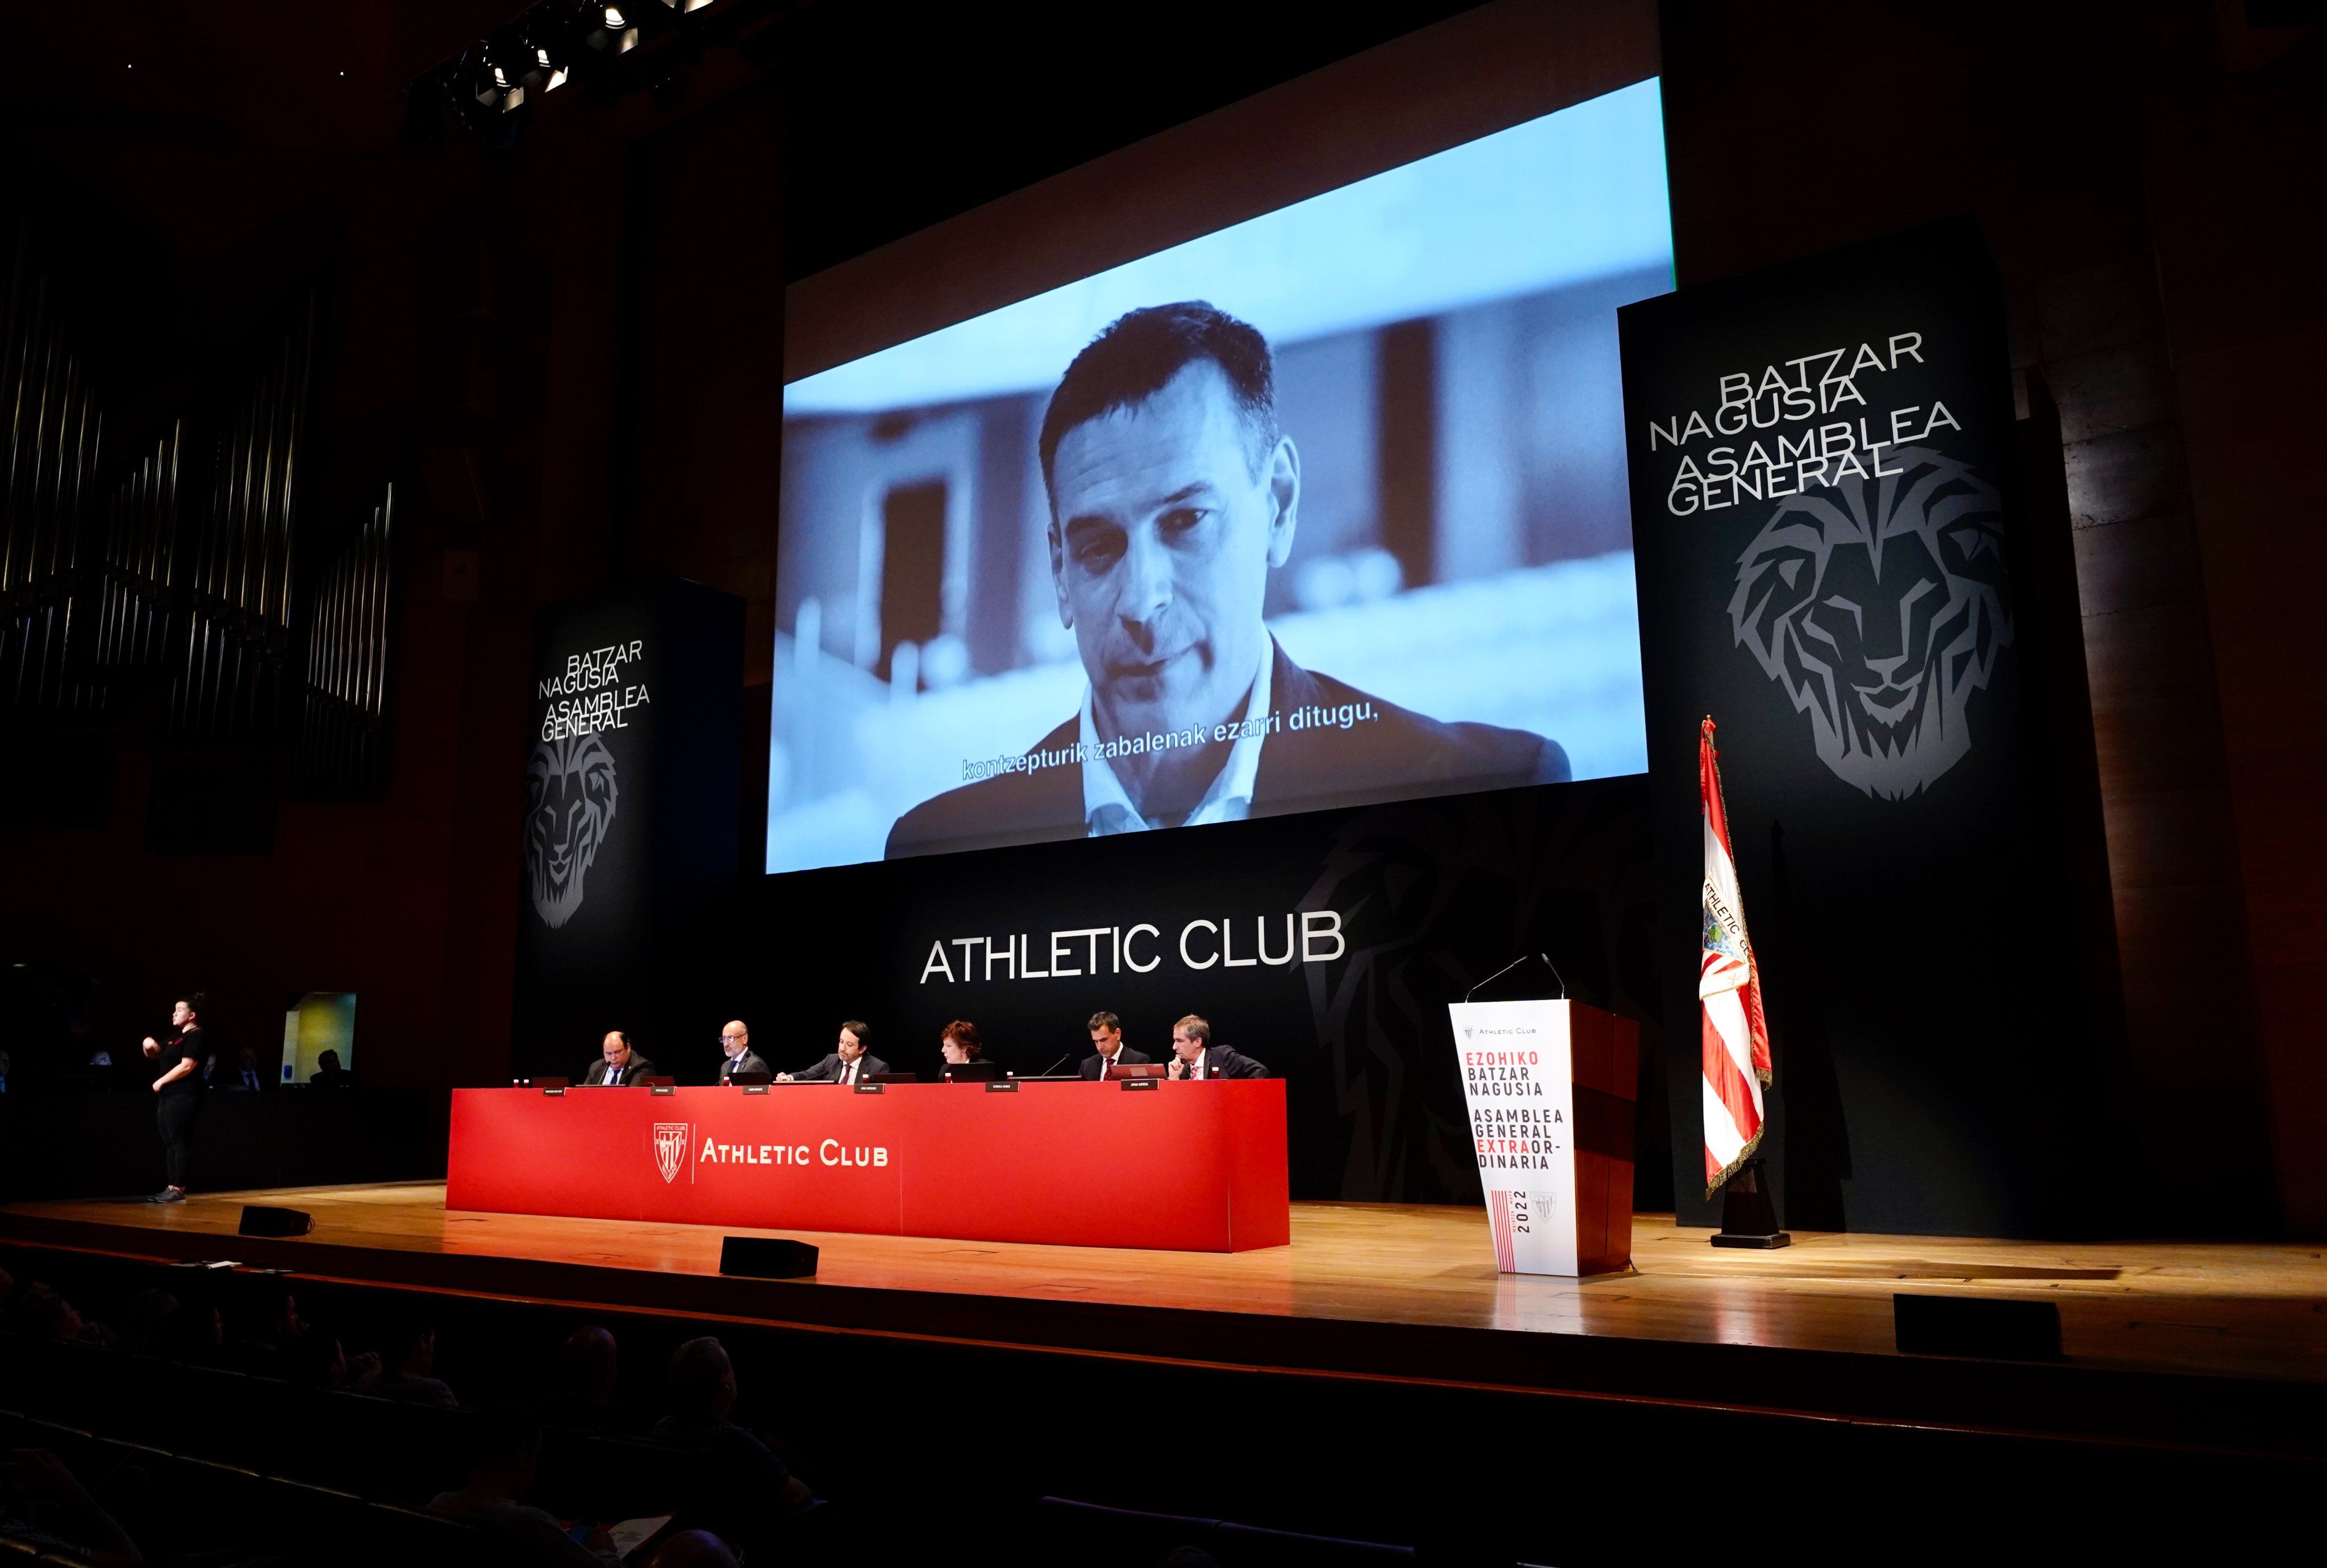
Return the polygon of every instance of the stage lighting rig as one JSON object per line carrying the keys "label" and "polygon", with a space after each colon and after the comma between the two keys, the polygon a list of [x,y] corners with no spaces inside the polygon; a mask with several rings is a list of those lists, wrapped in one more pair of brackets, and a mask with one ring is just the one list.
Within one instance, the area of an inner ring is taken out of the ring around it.
{"label": "stage lighting rig", "polygon": [[756,63],[767,24],[808,0],[545,0],[457,57],[412,82],[405,139],[408,146],[435,145],[420,121],[444,117],[440,104],[489,145],[506,150],[539,99],[573,79],[582,82],[593,98],[605,101],[645,87],[667,95],[706,49],[747,40]]}

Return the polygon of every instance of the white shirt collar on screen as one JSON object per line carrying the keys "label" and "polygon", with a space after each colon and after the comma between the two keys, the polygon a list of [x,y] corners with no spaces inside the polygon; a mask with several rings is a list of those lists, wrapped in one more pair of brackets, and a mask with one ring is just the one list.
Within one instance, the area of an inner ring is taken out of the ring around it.
{"label": "white shirt collar on screen", "polygon": [[[1147,830],[1163,825],[1141,815],[1129,799],[1109,762],[1097,752],[1100,742],[1096,730],[1091,690],[1087,683],[1081,704],[1079,735],[1082,749],[1082,778],[1088,836]],[[1265,737],[1254,735],[1234,741],[1227,762],[1183,825],[1190,826],[1245,819],[1248,816]],[[1237,721],[1267,714],[1271,704],[1275,639],[1266,639],[1252,690]]]}

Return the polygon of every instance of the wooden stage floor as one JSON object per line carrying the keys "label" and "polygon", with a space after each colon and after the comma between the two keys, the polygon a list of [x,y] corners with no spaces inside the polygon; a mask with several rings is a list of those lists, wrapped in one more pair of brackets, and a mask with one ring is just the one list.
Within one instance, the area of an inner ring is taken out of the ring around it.
{"label": "wooden stage floor", "polygon": [[[1161,1253],[785,1231],[823,1249],[813,1281],[761,1283],[718,1276],[719,1227],[446,1211],[441,1182],[201,1195],[178,1207],[107,1200],[28,1201],[0,1208],[0,1239],[152,1257],[229,1257],[313,1275],[610,1308],[794,1324],[822,1332],[906,1334],[1042,1349],[1651,1397],[1708,1397],[1755,1407],[1855,1407],[1873,1416],[2013,1424],[1978,1390],[2012,1374],[2019,1405],[2049,1428],[2080,1424],[2072,1405],[2094,1405],[2096,1430],[2121,1424],[2105,1407],[2152,1405],[2156,1424],[2237,1405],[2266,1426],[2327,1413],[2327,1265],[2319,1247],[2294,1244],[2047,1243],[1796,1232],[1794,1246],[1770,1253],[1717,1250],[1667,1216],[1637,1217],[1633,1272],[1580,1282],[1497,1275],[1481,1211],[1423,1206],[1295,1203],[1291,1246],[1239,1255]],[[2052,1300],[2061,1310],[2066,1362],[2034,1368],[1899,1355],[1891,1298],[1899,1292]],[[268,1243],[234,1235],[244,1201],[289,1204],[314,1216],[311,1237]],[[2220,1441],[2275,1447],[2244,1418],[2214,1433]],[[1801,1378],[1819,1386],[1814,1401],[1790,1396]]]}

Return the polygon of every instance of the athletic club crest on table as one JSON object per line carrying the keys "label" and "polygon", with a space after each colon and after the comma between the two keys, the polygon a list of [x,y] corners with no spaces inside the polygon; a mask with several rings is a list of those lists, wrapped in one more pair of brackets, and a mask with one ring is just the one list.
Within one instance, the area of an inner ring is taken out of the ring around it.
{"label": "athletic club crest on table", "polygon": [[691,1142],[691,1124],[658,1123],[653,1125],[654,1152],[658,1169],[666,1183],[674,1182],[687,1155]]}

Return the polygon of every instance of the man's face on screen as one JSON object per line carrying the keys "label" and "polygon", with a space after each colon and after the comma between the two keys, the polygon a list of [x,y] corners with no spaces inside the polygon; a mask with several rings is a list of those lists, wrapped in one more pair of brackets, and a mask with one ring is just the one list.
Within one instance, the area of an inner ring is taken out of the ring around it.
{"label": "man's face on screen", "polygon": [[1173,1037],[1173,1050],[1182,1064],[1192,1065],[1202,1058],[1205,1048],[1203,1041],[1175,1028]]}
{"label": "man's face on screen", "polygon": [[859,1039],[853,1031],[844,1029],[838,1032],[836,1048],[837,1053],[845,1062],[855,1062],[864,1054],[864,1047]]}
{"label": "man's face on screen", "polygon": [[1201,359],[1183,369],[1150,399],[1073,426],[1060,442],[1053,466],[1051,560],[1061,619],[1074,632],[1104,728],[1119,735],[1216,723],[1229,717],[1253,682],[1267,639],[1262,614],[1267,572],[1285,561],[1293,543],[1299,491],[1298,455],[1289,437],[1257,457],[1252,434],[1220,368]]}
{"label": "man's face on screen", "polygon": [[631,1053],[631,1047],[618,1036],[610,1034],[602,1041],[602,1052],[603,1059],[610,1069],[619,1069],[627,1065]]}
{"label": "man's face on screen", "polygon": [[1099,1027],[1089,1030],[1091,1041],[1097,1052],[1105,1057],[1113,1057],[1119,1047],[1120,1038],[1120,1030]]}

